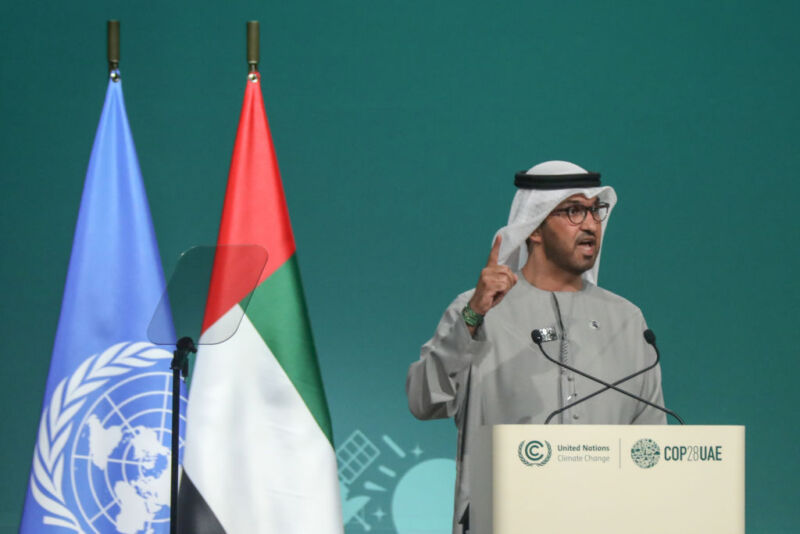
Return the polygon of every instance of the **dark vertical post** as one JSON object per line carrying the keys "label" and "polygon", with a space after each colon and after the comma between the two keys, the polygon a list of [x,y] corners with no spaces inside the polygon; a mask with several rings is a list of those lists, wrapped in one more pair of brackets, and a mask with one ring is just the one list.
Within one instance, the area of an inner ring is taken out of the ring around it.
{"label": "dark vertical post", "polygon": [[[179,453],[180,415],[180,363],[176,363],[173,359],[173,364],[172,369],[173,373],[172,388],[172,417],[171,426],[172,430],[171,439],[171,477],[170,500],[170,534],[177,534],[178,481],[179,471]],[[181,356],[179,347],[175,352],[175,359],[179,360]]]}
{"label": "dark vertical post", "polygon": [[249,21],[246,23],[247,31],[247,59],[249,72],[256,72],[258,67],[259,59],[259,42],[260,38],[259,33],[259,21]]}
{"label": "dark vertical post", "polygon": [[196,353],[197,349],[192,339],[188,337],[182,337],[177,341],[171,364],[171,368],[173,372],[172,391],[171,470],[170,522],[170,534],[177,534],[178,500],[179,450],[180,420],[180,376],[186,377],[188,370],[188,358],[190,353]]}
{"label": "dark vertical post", "polygon": [[113,71],[119,67],[120,55],[120,22],[117,20],[109,20],[107,23],[107,52],[109,71]]}

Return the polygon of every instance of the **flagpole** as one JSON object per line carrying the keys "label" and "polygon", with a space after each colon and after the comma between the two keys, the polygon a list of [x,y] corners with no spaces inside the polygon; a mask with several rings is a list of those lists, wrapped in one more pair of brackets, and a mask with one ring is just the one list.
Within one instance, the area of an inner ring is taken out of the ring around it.
{"label": "flagpole", "polygon": [[246,23],[247,33],[247,60],[249,72],[252,73],[257,71],[259,60],[259,42],[260,38],[259,31],[259,21],[249,21]]}
{"label": "flagpole", "polygon": [[[109,72],[112,72],[112,78],[113,76],[113,72],[119,68],[120,54],[120,22],[117,20],[107,20],[107,55]],[[114,78],[115,82],[118,78]]]}

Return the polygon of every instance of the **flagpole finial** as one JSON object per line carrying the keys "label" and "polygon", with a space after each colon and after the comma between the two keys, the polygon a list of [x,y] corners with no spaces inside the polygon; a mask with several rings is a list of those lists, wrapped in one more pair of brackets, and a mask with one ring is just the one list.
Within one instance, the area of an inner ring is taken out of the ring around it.
{"label": "flagpole finial", "polygon": [[120,22],[117,20],[109,20],[107,23],[107,50],[109,71],[113,71],[119,68],[120,54]]}
{"label": "flagpole finial", "polygon": [[247,59],[249,72],[253,72],[257,71],[259,60],[259,21],[249,21],[246,23],[247,33]]}

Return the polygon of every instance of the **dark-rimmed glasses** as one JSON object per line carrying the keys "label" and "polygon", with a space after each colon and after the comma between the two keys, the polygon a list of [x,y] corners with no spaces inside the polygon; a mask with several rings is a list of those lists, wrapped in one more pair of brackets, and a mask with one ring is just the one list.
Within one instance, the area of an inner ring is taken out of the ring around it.
{"label": "dark-rimmed glasses", "polygon": [[601,222],[607,217],[609,209],[609,204],[601,202],[595,204],[592,206],[586,206],[579,204],[574,204],[567,207],[553,210],[551,214],[563,213],[566,214],[570,222],[575,225],[583,223],[586,218],[587,212],[591,212],[593,219],[597,222]]}

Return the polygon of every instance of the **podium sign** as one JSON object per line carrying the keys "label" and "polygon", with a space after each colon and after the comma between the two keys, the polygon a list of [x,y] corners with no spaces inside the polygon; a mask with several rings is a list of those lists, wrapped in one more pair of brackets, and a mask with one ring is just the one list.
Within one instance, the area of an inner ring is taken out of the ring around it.
{"label": "podium sign", "polygon": [[745,477],[745,429],[741,426],[496,425],[481,428],[471,441],[473,449],[469,454],[471,499],[470,514],[471,534],[592,533],[707,534],[713,532],[744,533]]}

